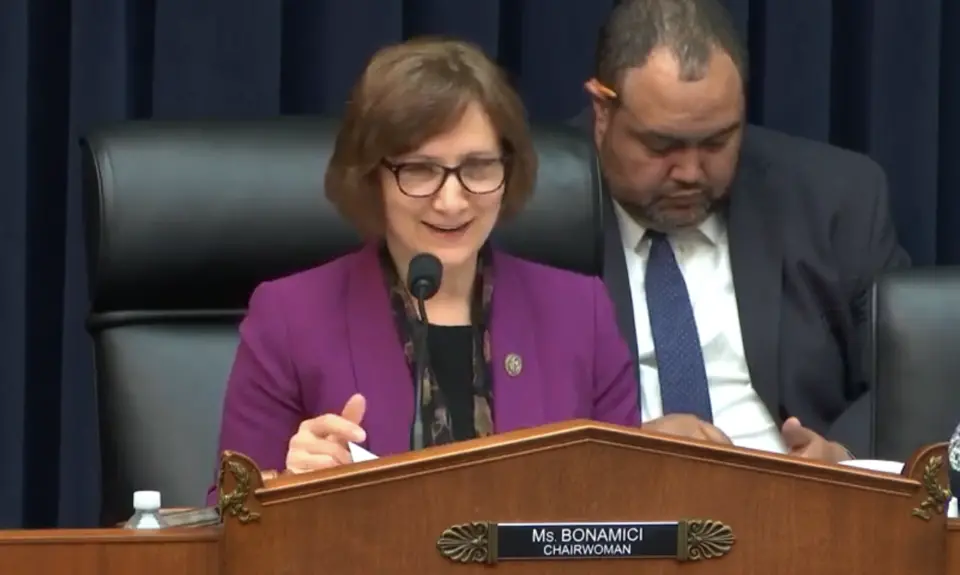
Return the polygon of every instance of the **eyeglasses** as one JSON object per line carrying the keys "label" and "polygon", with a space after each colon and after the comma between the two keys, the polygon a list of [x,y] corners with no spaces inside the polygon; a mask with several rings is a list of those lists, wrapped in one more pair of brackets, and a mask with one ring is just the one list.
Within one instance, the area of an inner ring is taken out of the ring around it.
{"label": "eyeglasses", "polygon": [[384,159],[382,163],[384,167],[394,174],[399,190],[409,197],[422,198],[434,195],[445,185],[450,175],[454,175],[465,190],[473,195],[482,195],[496,192],[505,184],[507,158],[476,158],[467,160],[459,165],[450,167],[435,163],[422,161],[397,163]]}

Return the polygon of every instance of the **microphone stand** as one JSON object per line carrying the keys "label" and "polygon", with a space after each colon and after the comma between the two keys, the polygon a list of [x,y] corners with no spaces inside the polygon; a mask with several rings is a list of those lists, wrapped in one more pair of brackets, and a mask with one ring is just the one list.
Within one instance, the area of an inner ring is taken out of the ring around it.
{"label": "microphone stand", "polygon": [[416,299],[420,320],[415,322],[411,333],[415,358],[414,420],[411,431],[411,449],[418,450],[425,448],[424,433],[424,423],[422,403],[424,398],[423,385],[424,377],[429,368],[429,355],[427,335],[428,323],[425,305],[425,301],[435,295],[439,288],[442,276],[442,264],[436,256],[428,253],[421,253],[411,259],[408,266],[407,283],[407,292]]}
{"label": "microphone stand", "polygon": [[427,336],[428,324],[425,306],[424,289],[417,289],[415,294],[420,317],[413,330],[415,362],[414,418],[411,434],[411,444],[413,450],[424,449],[422,403],[423,397],[423,379],[429,363],[429,354]]}

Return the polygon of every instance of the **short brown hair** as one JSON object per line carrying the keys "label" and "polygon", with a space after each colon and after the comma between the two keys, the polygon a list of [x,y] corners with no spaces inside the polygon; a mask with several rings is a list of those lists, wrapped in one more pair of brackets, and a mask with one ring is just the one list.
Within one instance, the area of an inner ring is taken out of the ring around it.
{"label": "short brown hair", "polygon": [[510,85],[501,69],[474,45],[460,41],[440,39],[416,39],[382,49],[373,56],[352,92],[325,176],[326,195],[343,216],[367,236],[380,236],[383,232],[383,203],[377,175],[384,159],[416,150],[427,141],[453,128],[471,103],[481,105],[499,135],[508,162],[501,216],[511,217],[520,211],[532,193],[536,179],[537,159],[521,99]]}

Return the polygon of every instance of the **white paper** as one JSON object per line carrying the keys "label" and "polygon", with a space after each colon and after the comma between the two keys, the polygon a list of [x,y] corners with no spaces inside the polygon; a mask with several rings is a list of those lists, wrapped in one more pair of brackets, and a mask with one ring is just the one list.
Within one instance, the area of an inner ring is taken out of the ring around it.
{"label": "white paper", "polygon": [[376,455],[362,447],[352,442],[348,442],[349,452],[354,463],[378,459]]}
{"label": "white paper", "polygon": [[901,462],[885,460],[856,459],[839,462],[842,465],[881,472],[900,475],[905,464]]}

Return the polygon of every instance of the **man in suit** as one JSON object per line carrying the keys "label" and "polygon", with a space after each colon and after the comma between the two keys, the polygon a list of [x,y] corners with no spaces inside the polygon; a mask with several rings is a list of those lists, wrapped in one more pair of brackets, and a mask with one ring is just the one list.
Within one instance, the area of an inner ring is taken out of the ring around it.
{"label": "man in suit", "polygon": [[885,177],[879,165],[862,155],[745,124],[746,53],[725,10],[717,0],[623,0],[616,5],[599,37],[596,77],[586,84],[594,104],[577,120],[595,139],[605,181],[605,282],[617,309],[618,321],[639,368],[644,426],[663,432],[833,462],[870,453],[870,395],[864,355],[869,291],[877,273],[910,264],[898,244],[888,210]]}

